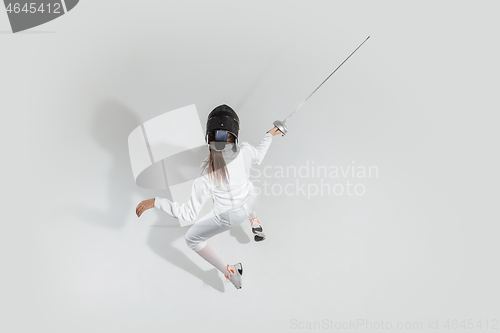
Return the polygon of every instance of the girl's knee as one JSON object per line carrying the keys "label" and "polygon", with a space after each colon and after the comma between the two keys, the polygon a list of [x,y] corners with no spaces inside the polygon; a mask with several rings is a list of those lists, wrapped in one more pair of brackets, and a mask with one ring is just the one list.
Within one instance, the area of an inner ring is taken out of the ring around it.
{"label": "girl's knee", "polygon": [[188,247],[197,252],[203,248],[206,244],[207,243],[198,237],[193,235],[191,235],[188,231],[185,236],[185,241]]}
{"label": "girl's knee", "polygon": [[196,245],[197,244],[195,238],[190,235],[188,231],[185,236],[185,241],[188,247],[192,248],[193,249]]}

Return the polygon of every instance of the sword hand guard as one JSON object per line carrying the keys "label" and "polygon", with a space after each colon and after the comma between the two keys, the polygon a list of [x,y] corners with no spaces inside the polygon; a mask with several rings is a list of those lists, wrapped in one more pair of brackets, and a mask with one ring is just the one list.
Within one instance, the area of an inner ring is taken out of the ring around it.
{"label": "sword hand guard", "polygon": [[272,124],[275,126],[282,132],[282,136],[284,136],[287,132],[287,127],[286,127],[284,122],[277,120]]}

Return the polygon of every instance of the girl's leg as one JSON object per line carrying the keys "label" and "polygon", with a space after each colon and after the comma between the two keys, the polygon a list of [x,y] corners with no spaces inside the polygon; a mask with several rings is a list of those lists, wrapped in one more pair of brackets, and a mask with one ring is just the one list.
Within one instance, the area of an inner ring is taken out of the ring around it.
{"label": "girl's leg", "polygon": [[[224,231],[228,230],[244,222],[246,214],[243,213],[239,221],[230,221],[233,223],[228,224],[216,221],[214,213],[212,212],[194,224],[188,231],[185,238],[188,245],[191,248],[207,261],[223,273],[226,278],[238,289],[240,289],[242,284],[242,279],[243,269],[241,263],[230,265],[224,261],[207,241],[209,238]],[[232,216],[235,217],[239,215],[237,214]]]}
{"label": "girl's leg", "polygon": [[263,241],[266,237],[264,233],[263,234],[263,229],[258,219],[255,211],[249,209],[251,208],[247,206],[245,208],[247,211],[248,218],[251,224],[252,231],[254,234],[254,239],[256,242]]}
{"label": "girl's leg", "polygon": [[220,257],[213,247],[208,243],[205,243],[205,244],[201,250],[197,251],[198,254],[208,262],[218,269],[220,271],[225,275],[227,275],[227,265],[224,260]]}
{"label": "girl's leg", "polygon": [[252,229],[257,227],[260,226],[260,222],[258,221],[257,216],[255,211],[251,209],[251,207],[246,204],[243,205],[243,206],[247,214],[247,216],[251,224]]}
{"label": "girl's leg", "polygon": [[246,212],[248,218],[251,224],[252,231],[254,234],[254,239],[256,242],[263,241],[266,237],[264,233],[263,234],[263,229],[258,219],[255,211],[258,201],[258,197],[256,193],[252,194],[243,206]]}
{"label": "girl's leg", "polygon": [[211,212],[191,227],[186,234],[185,239],[188,246],[225,275],[227,275],[227,263],[222,259],[211,245],[206,242],[211,237],[212,237],[233,227],[234,226],[218,223],[215,221],[213,212]]}

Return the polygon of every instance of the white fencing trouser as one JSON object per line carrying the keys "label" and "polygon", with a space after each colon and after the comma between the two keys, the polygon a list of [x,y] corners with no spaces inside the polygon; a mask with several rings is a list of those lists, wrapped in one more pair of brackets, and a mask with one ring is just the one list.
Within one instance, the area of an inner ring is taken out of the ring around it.
{"label": "white fencing trouser", "polygon": [[241,205],[225,212],[216,215],[213,210],[190,227],[185,236],[185,240],[188,246],[196,252],[197,252],[204,248],[208,239],[218,234],[233,228],[239,225],[249,219],[256,217],[255,210],[257,203],[257,196],[251,194],[246,201]]}

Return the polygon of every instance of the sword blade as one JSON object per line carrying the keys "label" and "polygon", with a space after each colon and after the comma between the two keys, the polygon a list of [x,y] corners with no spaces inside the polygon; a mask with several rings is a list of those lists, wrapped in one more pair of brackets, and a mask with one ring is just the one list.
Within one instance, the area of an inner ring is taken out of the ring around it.
{"label": "sword blade", "polygon": [[287,123],[286,122],[297,110],[301,108],[304,103],[323,85],[342,65],[362,46],[370,37],[369,35],[368,37],[347,57],[326,79],[306,98],[288,117],[286,117],[283,121],[283,123]]}

